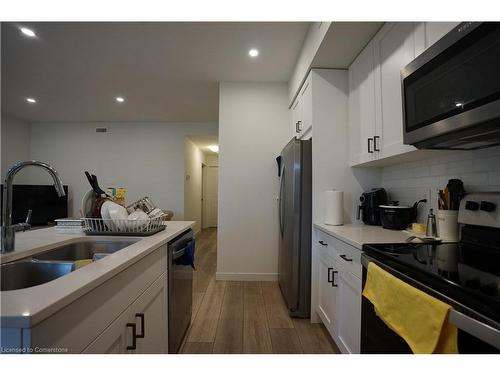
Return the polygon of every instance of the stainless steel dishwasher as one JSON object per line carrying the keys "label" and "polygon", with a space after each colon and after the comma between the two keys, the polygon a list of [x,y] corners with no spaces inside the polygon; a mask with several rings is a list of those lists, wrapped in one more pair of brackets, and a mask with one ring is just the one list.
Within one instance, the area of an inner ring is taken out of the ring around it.
{"label": "stainless steel dishwasher", "polygon": [[192,297],[193,269],[190,263],[186,258],[186,250],[193,240],[193,232],[190,230],[178,236],[168,244],[168,338],[168,353],[178,353],[191,322],[192,306]]}

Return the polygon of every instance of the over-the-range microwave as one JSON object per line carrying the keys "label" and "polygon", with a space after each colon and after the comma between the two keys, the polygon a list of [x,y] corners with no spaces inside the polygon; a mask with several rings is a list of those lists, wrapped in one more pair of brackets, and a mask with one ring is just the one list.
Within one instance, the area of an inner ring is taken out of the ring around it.
{"label": "over-the-range microwave", "polygon": [[404,143],[427,149],[478,149],[500,144],[500,23],[488,22],[481,23],[465,22],[460,24],[415,59],[401,71],[403,102],[403,125]]}

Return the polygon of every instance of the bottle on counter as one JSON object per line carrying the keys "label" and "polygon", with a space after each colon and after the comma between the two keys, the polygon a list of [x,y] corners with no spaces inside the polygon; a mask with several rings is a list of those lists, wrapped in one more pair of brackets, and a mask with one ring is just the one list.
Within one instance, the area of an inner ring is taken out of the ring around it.
{"label": "bottle on counter", "polygon": [[115,193],[115,202],[123,206],[125,206],[126,193],[126,189],[122,187],[117,187]]}
{"label": "bottle on counter", "polygon": [[431,208],[428,215],[427,224],[426,236],[431,237],[437,237],[437,227],[436,218],[433,212],[433,209]]}

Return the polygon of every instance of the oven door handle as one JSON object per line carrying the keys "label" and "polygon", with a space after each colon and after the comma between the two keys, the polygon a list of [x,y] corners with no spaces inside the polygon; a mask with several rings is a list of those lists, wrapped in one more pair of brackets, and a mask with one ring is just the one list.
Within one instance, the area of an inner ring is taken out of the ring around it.
{"label": "oven door handle", "polygon": [[450,323],[454,325],[459,329],[466,332],[482,341],[483,341],[499,349],[500,349],[500,331],[484,323],[474,319],[464,314],[453,309],[450,310],[449,319]]}

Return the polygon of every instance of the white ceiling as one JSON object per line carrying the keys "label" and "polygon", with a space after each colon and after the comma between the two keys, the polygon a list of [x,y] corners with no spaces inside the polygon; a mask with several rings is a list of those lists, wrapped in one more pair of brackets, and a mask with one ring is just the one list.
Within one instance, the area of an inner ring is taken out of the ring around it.
{"label": "white ceiling", "polygon": [[[236,23],[206,22],[192,23],[59,23],[47,22],[42,23],[21,23],[37,32],[37,38],[31,39],[18,32],[19,23],[2,23],[2,77],[2,111],[19,118],[32,122],[131,121],[212,122],[218,120],[218,81],[288,81],[307,31],[308,22]],[[248,55],[249,48],[259,48],[260,56],[252,60]],[[125,96],[126,102],[120,105],[113,100],[116,95]],[[25,100],[26,97],[35,97],[39,102],[30,106]]]}

